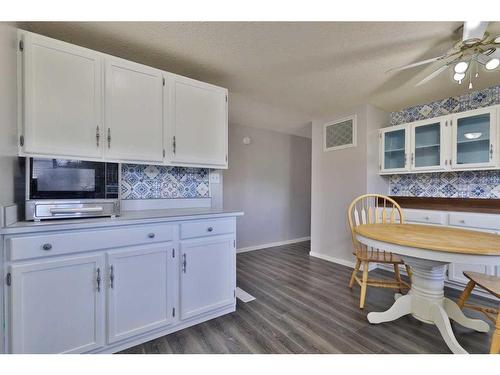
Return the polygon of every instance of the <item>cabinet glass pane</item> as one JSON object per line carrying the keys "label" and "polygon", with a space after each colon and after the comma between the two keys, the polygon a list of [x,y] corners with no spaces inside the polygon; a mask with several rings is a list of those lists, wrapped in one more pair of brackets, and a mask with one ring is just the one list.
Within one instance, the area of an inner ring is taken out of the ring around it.
{"label": "cabinet glass pane", "polygon": [[384,168],[386,169],[405,168],[405,129],[388,132],[384,133]]}
{"label": "cabinet glass pane", "polygon": [[463,164],[482,163],[489,162],[490,134],[490,113],[457,119],[457,164]]}
{"label": "cabinet glass pane", "polygon": [[440,166],[440,123],[432,124],[421,126],[415,128],[415,167]]}

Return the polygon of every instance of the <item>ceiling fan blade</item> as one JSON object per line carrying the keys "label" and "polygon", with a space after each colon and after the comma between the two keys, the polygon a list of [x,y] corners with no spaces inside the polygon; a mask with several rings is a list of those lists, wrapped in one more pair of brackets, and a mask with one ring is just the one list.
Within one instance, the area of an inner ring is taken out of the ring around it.
{"label": "ceiling fan blade", "polygon": [[447,64],[442,66],[427,76],[415,85],[418,86],[422,85],[424,84],[436,77],[443,72],[448,69],[448,65]]}
{"label": "ceiling fan blade", "polygon": [[486,31],[489,22],[478,22],[468,21],[464,23],[463,32],[463,36],[462,41],[464,42],[470,40],[482,40]]}
{"label": "ceiling fan blade", "polygon": [[399,71],[415,67],[422,65],[427,64],[438,61],[445,58],[449,57],[450,55],[445,54],[440,56],[429,59],[416,62],[406,65],[390,69],[385,73],[396,71]]}

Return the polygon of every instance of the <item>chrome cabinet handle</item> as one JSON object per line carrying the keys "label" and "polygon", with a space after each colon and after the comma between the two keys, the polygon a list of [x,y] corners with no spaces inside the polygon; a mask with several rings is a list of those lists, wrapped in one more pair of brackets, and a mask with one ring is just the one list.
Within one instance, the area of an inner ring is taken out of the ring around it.
{"label": "chrome cabinet handle", "polygon": [[186,273],[187,265],[186,254],[183,254],[183,258],[182,267],[183,273]]}
{"label": "chrome cabinet handle", "polygon": [[460,223],[465,224],[465,220],[459,220]]}
{"label": "chrome cabinet handle", "polygon": [[208,232],[212,232],[213,231],[213,227],[208,227],[207,230]]}
{"label": "chrome cabinet handle", "polygon": [[148,236],[150,238],[155,238],[155,233],[149,233]]}
{"label": "chrome cabinet handle", "polygon": [[431,219],[427,216],[423,218],[426,220],[428,220]]}
{"label": "chrome cabinet handle", "polygon": [[176,152],[176,138],[177,137],[173,136],[172,144],[173,150],[174,155]]}
{"label": "chrome cabinet handle", "polygon": [[494,159],[493,158],[493,144],[490,144],[490,160]]}
{"label": "chrome cabinet handle", "polygon": [[411,165],[414,165],[414,153],[411,153]]}
{"label": "chrome cabinet handle", "polygon": [[110,286],[113,290],[114,286],[114,280],[115,278],[114,273],[114,269],[113,265],[111,265],[110,270]]}
{"label": "chrome cabinet handle", "polygon": [[107,136],[108,148],[110,148],[111,142],[111,131],[109,127],[107,131]]}
{"label": "chrome cabinet handle", "polygon": [[100,130],[98,125],[96,128],[96,146],[99,147],[100,143]]}
{"label": "chrome cabinet handle", "polygon": [[48,251],[52,249],[52,244],[48,243],[46,243],[42,245],[43,250]]}
{"label": "chrome cabinet handle", "polygon": [[97,275],[96,279],[97,285],[97,291],[100,292],[101,290],[100,285],[101,283],[100,268],[97,268]]}

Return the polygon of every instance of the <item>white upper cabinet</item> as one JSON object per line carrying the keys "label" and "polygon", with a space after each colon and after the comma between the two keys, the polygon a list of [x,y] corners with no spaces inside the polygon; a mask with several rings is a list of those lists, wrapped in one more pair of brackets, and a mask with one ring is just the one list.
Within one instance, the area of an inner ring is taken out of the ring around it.
{"label": "white upper cabinet", "polygon": [[22,113],[23,123],[20,130],[21,153],[47,155],[65,155],[71,157],[79,157],[100,158],[102,154],[103,127],[101,106],[102,100],[102,68],[101,55],[97,52],[34,34],[28,33],[22,35],[20,59],[22,63]]}
{"label": "white upper cabinet", "polygon": [[167,115],[168,129],[166,142],[171,145],[171,159],[174,164],[183,165],[206,165],[221,168],[227,168],[227,90],[219,87],[176,75],[168,75],[169,94],[167,100],[170,104],[165,106],[171,110]]}
{"label": "white upper cabinet", "polygon": [[494,167],[497,162],[497,127],[496,108],[487,108],[469,111],[453,115],[452,122],[453,136],[452,163],[454,169],[471,168]]}
{"label": "white upper cabinet", "polygon": [[449,154],[449,135],[448,130],[451,129],[451,121],[442,117],[429,120],[422,121],[412,124],[410,140],[411,145],[410,162],[410,169],[414,171],[420,171],[445,170],[451,168],[450,161],[446,156]]}
{"label": "white upper cabinet", "polygon": [[499,150],[499,117],[500,105],[429,119],[417,122],[384,128],[380,130],[380,174],[429,172],[490,169],[500,169]]}
{"label": "white upper cabinet", "polygon": [[201,167],[227,168],[227,144],[228,106],[226,89],[77,46],[21,30],[19,34],[20,48],[19,55],[20,87],[19,156],[38,156],[92,160]]}
{"label": "white upper cabinet", "polygon": [[106,138],[105,155],[109,159],[128,161],[162,162],[163,158],[163,81],[162,72],[156,69],[117,58],[107,57],[105,65],[105,114]]}
{"label": "white upper cabinet", "polygon": [[408,155],[408,151],[410,147],[409,128],[401,124],[401,126],[397,126],[381,129],[380,134],[380,168],[381,172],[404,172],[409,170]]}

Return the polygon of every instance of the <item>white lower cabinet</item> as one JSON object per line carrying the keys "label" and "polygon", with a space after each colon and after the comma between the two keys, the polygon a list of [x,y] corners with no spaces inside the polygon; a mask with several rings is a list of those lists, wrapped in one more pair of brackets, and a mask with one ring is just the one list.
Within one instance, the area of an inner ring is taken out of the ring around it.
{"label": "white lower cabinet", "polygon": [[80,353],[99,348],[104,345],[104,307],[105,293],[103,280],[104,264],[104,255],[95,255],[19,264],[11,266],[10,320],[10,352],[15,353]]}
{"label": "white lower cabinet", "polygon": [[174,264],[175,248],[170,244],[163,244],[112,251],[107,253],[107,268],[108,272],[107,293],[108,342],[111,343],[158,328],[169,325],[173,322],[174,314],[173,310],[175,289],[175,269]]}
{"label": "white lower cabinet", "polygon": [[180,289],[180,319],[187,319],[234,303],[236,283],[235,266],[236,261],[233,235],[182,241],[181,246],[181,266]]}
{"label": "white lower cabinet", "polygon": [[[7,351],[11,353],[69,353],[114,352],[187,327],[235,310],[236,266],[235,241],[235,217],[214,218],[151,224],[121,225],[111,230],[99,228],[16,234],[2,237],[0,265],[6,272],[4,300],[7,313],[5,324]],[[85,246],[75,247],[74,240],[89,237]],[[181,225],[188,239],[180,240]]]}

